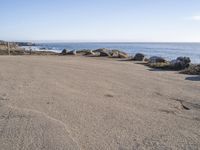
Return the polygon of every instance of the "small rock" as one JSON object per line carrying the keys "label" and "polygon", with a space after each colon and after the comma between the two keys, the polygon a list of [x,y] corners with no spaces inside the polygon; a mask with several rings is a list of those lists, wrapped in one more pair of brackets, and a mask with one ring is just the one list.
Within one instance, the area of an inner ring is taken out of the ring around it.
{"label": "small rock", "polygon": [[145,55],[141,53],[137,53],[134,57],[133,60],[136,61],[143,61],[145,57]]}

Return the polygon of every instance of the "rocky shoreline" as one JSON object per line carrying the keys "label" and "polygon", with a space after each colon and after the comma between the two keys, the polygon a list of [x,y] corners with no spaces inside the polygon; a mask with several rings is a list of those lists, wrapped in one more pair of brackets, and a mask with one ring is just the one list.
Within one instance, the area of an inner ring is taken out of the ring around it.
{"label": "rocky shoreline", "polygon": [[135,54],[135,56],[130,56],[126,53],[122,51],[118,50],[111,50],[104,48],[100,49],[94,50],[85,50],[75,51],[77,50],[71,51],[67,51],[67,49],[65,49],[59,54],[62,55],[80,55],[92,57],[99,57],[118,58],[122,58],[127,60],[128,61],[134,61],[141,62],[146,65],[152,68],[166,70],[180,71],[180,73],[185,74],[196,75],[200,75],[200,65],[196,64],[191,64],[191,61],[189,57],[179,57],[171,61],[169,61],[161,57],[155,56],[153,56],[149,58],[146,57],[145,54],[139,53]]}
{"label": "rocky shoreline", "polygon": [[69,51],[66,49],[62,49],[64,50],[60,53],[54,52],[46,50],[40,51],[25,50],[22,46],[35,46],[35,44],[34,43],[24,42],[10,42],[8,46],[8,42],[2,41],[0,41],[0,55],[44,55],[42,56],[48,55],[63,56],[68,55],[72,55],[76,56],[77,55],[81,56],[94,57],[103,57],[114,58],[125,59],[128,61],[132,61],[141,62],[151,68],[166,70],[169,70],[180,71],[180,73],[185,74],[196,75],[200,75],[200,65],[198,64],[191,64],[191,61],[189,57],[179,57],[171,61],[169,61],[163,58],[158,56],[154,56],[149,58],[144,55],[146,54],[138,53],[134,55],[136,56],[130,56],[126,53],[122,51],[118,50],[111,50],[104,48],[93,50],[77,50]]}

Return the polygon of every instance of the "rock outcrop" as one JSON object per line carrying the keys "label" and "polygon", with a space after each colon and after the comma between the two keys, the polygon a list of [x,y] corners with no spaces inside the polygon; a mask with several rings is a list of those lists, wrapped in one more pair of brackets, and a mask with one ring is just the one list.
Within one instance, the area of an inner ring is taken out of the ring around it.
{"label": "rock outcrop", "polygon": [[147,65],[152,68],[155,68],[169,70],[170,68],[170,66],[169,62],[164,59],[164,58],[156,56],[152,56],[154,57],[150,57],[147,61],[146,59],[147,62]]}

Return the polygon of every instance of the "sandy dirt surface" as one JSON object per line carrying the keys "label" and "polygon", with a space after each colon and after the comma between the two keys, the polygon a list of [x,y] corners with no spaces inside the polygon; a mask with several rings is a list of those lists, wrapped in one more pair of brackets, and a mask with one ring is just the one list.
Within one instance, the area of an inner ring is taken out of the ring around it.
{"label": "sandy dirt surface", "polygon": [[196,150],[200,149],[200,77],[182,75],[172,71],[158,71],[150,69],[145,66],[126,61],[119,61],[116,59],[64,56],[2,56],[0,58],[0,142],[1,150],[58,150],[73,149],[94,150],[113,150],[117,149],[122,150],[171,149],[187,149]]}

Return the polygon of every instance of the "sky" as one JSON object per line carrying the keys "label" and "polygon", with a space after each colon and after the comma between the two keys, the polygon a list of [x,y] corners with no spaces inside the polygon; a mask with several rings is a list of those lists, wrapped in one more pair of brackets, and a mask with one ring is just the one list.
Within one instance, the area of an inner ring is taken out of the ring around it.
{"label": "sky", "polygon": [[0,40],[19,41],[55,41],[78,42],[200,42],[200,0],[0,0],[0,12],[1,16],[0,23]]}

